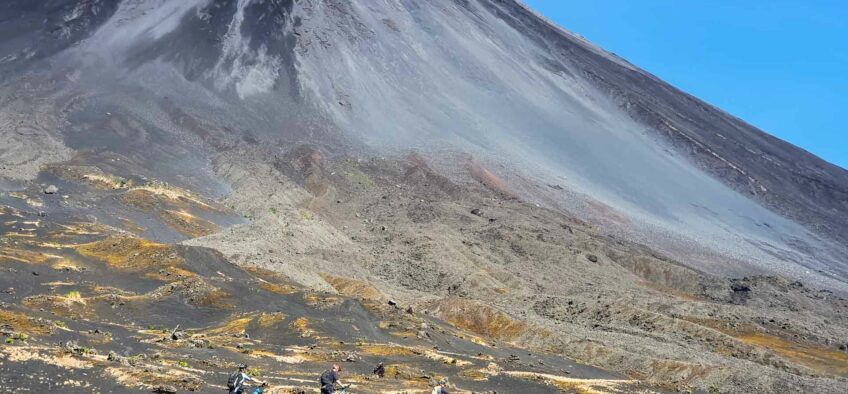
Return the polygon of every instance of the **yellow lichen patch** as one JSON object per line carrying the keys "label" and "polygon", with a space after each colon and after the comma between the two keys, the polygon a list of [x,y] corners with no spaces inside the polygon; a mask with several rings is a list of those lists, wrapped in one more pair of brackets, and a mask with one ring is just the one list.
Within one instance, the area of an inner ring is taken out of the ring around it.
{"label": "yellow lichen patch", "polygon": [[182,263],[184,259],[175,253],[173,246],[151,242],[143,239],[123,236],[115,236],[103,240],[76,246],[76,250],[82,255],[102,260],[114,268],[136,272],[145,271]]}
{"label": "yellow lichen patch", "polygon": [[283,321],[286,317],[286,315],[280,312],[276,312],[272,313],[262,313],[259,317],[257,321],[261,328],[269,328]]}
{"label": "yellow lichen patch", "polygon": [[145,277],[159,280],[168,282],[172,281],[183,280],[188,278],[192,278],[198,276],[195,273],[179,267],[175,266],[169,266],[154,272],[145,273]]}
{"label": "yellow lichen patch", "polygon": [[490,374],[485,370],[470,368],[472,369],[465,369],[461,371],[458,375],[466,378],[477,381],[485,381],[489,379]]}
{"label": "yellow lichen patch", "polygon": [[315,307],[322,308],[326,308],[334,306],[341,304],[343,300],[338,297],[331,296],[315,293],[310,292],[304,294],[304,299],[308,305]]}
{"label": "yellow lichen patch", "polygon": [[193,302],[194,305],[213,308],[224,309],[233,309],[232,300],[229,293],[222,289],[217,289],[217,288],[194,297]]}
{"label": "yellow lichen patch", "polygon": [[142,387],[148,390],[152,389],[156,385],[169,384],[186,391],[198,391],[202,385],[202,380],[198,378],[195,374],[176,368],[170,368],[165,372],[156,372],[159,368],[129,368],[109,367],[104,371],[119,384],[135,389]]}
{"label": "yellow lichen patch", "polygon": [[223,325],[201,331],[201,333],[209,336],[220,335],[233,335],[244,334],[247,328],[253,320],[254,315],[248,315],[242,317],[234,318],[224,323]]}
{"label": "yellow lichen patch", "polygon": [[41,322],[37,320],[20,313],[6,310],[0,309],[0,326],[8,326],[12,331],[26,334],[30,336],[41,336],[50,335],[52,332],[52,325],[46,322]]}
{"label": "yellow lichen patch", "polygon": [[283,285],[272,283],[262,280],[260,280],[259,286],[264,290],[270,292],[281,295],[286,295],[291,294],[295,292],[295,287],[287,285]]}
{"label": "yellow lichen patch", "polygon": [[[507,341],[514,341],[529,331],[527,324],[512,318],[507,314],[489,306],[473,301],[456,298],[447,298],[435,302],[430,305],[438,315],[455,326],[490,338]],[[537,335],[545,335],[549,334],[538,330]]]}
{"label": "yellow lichen patch", "polygon": [[138,235],[143,234],[147,229],[143,227],[134,222],[129,219],[125,218],[118,218],[124,228],[129,231]]}
{"label": "yellow lichen patch", "polygon": [[322,274],[321,277],[335,289],[340,294],[350,297],[355,297],[372,300],[378,300],[383,298],[381,292],[369,283],[361,280],[333,276],[331,275]]}
{"label": "yellow lichen patch", "polygon": [[107,190],[115,190],[128,188],[132,187],[133,181],[110,174],[102,173],[83,174],[81,178],[94,187]]}
{"label": "yellow lichen patch", "polygon": [[41,347],[33,347],[7,346],[0,349],[0,353],[7,359],[12,362],[20,362],[39,361],[62,368],[73,369],[85,369],[93,366],[90,362],[67,355],[56,349]]}
{"label": "yellow lichen patch", "polygon": [[161,210],[159,215],[163,222],[183,235],[189,237],[198,237],[212,234],[218,231],[219,227],[215,224],[205,219],[196,216],[186,211],[166,210]]}
{"label": "yellow lichen patch", "polygon": [[52,264],[51,267],[56,270],[62,270],[75,272],[79,272],[82,270],[81,267],[75,264],[71,261],[67,259],[62,259]]}
{"label": "yellow lichen patch", "polygon": [[77,291],[72,291],[64,296],[56,296],[38,295],[25,298],[22,304],[33,309],[45,309],[56,315],[76,318],[90,316],[93,312],[88,308],[86,299],[81,296]]}
{"label": "yellow lichen patch", "polygon": [[789,361],[808,367],[820,374],[831,375],[848,376],[848,354],[811,344],[789,341],[779,337],[759,332],[735,334],[735,337],[744,343],[755,346],[766,348],[778,354]]}
{"label": "yellow lichen patch", "polygon": [[108,232],[108,228],[102,225],[94,223],[74,223],[65,225],[61,224],[57,225],[63,229],[52,233],[50,235],[57,238],[68,237],[98,235]]}
{"label": "yellow lichen patch", "polygon": [[36,236],[35,234],[31,233],[30,233],[9,232],[8,232],[4,234],[5,237],[12,238],[35,238]]}
{"label": "yellow lichen patch", "polygon": [[274,293],[282,295],[286,295],[294,293],[297,289],[291,282],[290,278],[278,272],[254,266],[244,266],[243,268],[247,271],[255,275],[260,287],[265,290]]}
{"label": "yellow lichen patch", "polygon": [[269,358],[274,360],[278,362],[289,364],[297,364],[306,361],[306,358],[300,354],[296,354],[287,356],[274,354],[274,353],[262,350],[257,350],[253,349],[249,354],[250,357],[257,358]]}
{"label": "yellow lichen patch", "polygon": [[202,201],[193,194],[185,190],[176,187],[163,184],[152,183],[150,184],[131,188],[128,192],[124,193],[122,200],[129,205],[148,210],[156,206],[161,202],[166,202],[183,206],[189,204],[201,207],[207,209],[213,209],[213,207]]}
{"label": "yellow lichen patch", "polygon": [[41,264],[51,260],[63,258],[61,256],[34,251],[4,247],[0,247],[0,261],[12,261],[27,264]]}
{"label": "yellow lichen patch", "polygon": [[581,379],[565,377],[556,375],[522,371],[506,371],[501,374],[527,379],[547,381],[561,390],[568,392],[576,392],[582,394],[597,394],[616,393],[621,392],[622,385],[623,386],[639,383],[637,381],[629,380],[601,379]]}
{"label": "yellow lichen patch", "polygon": [[363,344],[362,346],[358,346],[358,351],[369,355],[391,357],[407,357],[421,354],[422,352],[405,346],[394,344]]}
{"label": "yellow lichen patch", "polygon": [[402,364],[389,364],[384,366],[385,373],[384,377],[395,379],[420,380],[425,382],[429,379],[425,378],[425,374],[422,370]]}
{"label": "yellow lichen patch", "polygon": [[295,330],[303,337],[309,337],[314,335],[314,331],[310,327],[308,319],[304,317],[300,317],[293,321],[290,326]]}
{"label": "yellow lichen patch", "polygon": [[427,350],[424,354],[424,356],[432,360],[440,361],[446,364],[454,365],[459,366],[464,366],[471,365],[471,362],[464,360],[459,359],[450,355],[430,350]]}

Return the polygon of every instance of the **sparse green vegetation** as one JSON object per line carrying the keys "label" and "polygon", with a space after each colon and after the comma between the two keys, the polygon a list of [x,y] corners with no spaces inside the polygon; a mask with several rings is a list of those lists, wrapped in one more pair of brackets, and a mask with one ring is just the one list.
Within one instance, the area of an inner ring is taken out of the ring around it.
{"label": "sparse green vegetation", "polygon": [[14,343],[14,339],[10,337],[8,337],[5,339],[5,343],[8,344],[12,344]]}
{"label": "sparse green vegetation", "polygon": [[188,368],[189,365],[187,361],[181,360],[178,363],[179,366],[183,368]]}
{"label": "sparse green vegetation", "polygon": [[304,220],[310,220],[314,217],[313,216],[312,212],[306,209],[300,209],[299,211],[300,217]]}
{"label": "sparse green vegetation", "polygon": [[277,209],[274,207],[270,207],[269,210],[272,213],[270,214],[276,215],[277,213]]}
{"label": "sparse green vegetation", "polygon": [[81,298],[81,294],[79,291],[73,290],[75,291],[69,291],[66,296],[68,298],[74,299],[78,299]]}

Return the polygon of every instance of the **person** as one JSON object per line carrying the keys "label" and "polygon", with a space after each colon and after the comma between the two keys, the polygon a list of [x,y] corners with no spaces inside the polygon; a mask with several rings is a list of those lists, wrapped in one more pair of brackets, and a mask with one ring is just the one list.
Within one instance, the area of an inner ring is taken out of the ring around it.
{"label": "person", "polygon": [[374,369],[371,373],[382,379],[385,375],[385,368],[383,362],[380,362]]}
{"label": "person", "polygon": [[326,371],[321,374],[320,379],[320,386],[321,394],[333,394],[335,391],[336,383],[340,386],[344,387],[343,383],[339,379],[339,375],[342,370],[341,366],[338,364],[334,364],[332,369]]}
{"label": "person", "polygon": [[265,383],[249,376],[246,372],[247,366],[244,364],[238,364],[238,371],[232,374],[229,378],[227,383],[228,393],[231,394],[244,394],[244,384],[248,381],[254,382],[259,384],[263,384]]}
{"label": "person", "polygon": [[446,381],[444,380],[440,380],[437,386],[433,388],[432,394],[449,394],[449,393],[446,386]]}

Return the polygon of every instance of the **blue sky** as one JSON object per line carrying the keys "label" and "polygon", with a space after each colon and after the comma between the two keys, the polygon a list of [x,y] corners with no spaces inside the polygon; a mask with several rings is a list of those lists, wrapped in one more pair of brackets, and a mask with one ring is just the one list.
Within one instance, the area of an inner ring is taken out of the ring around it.
{"label": "blue sky", "polygon": [[848,169],[848,62],[848,1],[807,0],[522,0],[528,5],[567,29],[622,57],[679,88],[727,111],[768,132],[803,148],[831,162]]}

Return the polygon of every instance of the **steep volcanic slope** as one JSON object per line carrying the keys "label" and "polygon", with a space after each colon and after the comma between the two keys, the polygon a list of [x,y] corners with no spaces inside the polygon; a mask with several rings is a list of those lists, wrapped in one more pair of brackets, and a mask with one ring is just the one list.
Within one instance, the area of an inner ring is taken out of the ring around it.
{"label": "steep volcanic slope", "polygon": [[[191,345],[190,341],[139,343],[143,318],[102,308],[103,300],[127,298],[145,308],[172,307],[197,336],[240,317],[231,312],[245,289],[218,274],[259,284],[268,277],[230,265],[259,266],[285,275],[295,289],[295,301],[276,300],[266,291],[250,292],[263,305],[246,307],[257,314],[281,312],[325,319],[324,339],[351,341],[342,327],[358,330],[383,318],[380,309],[366,313],[350,299],[344,310],[364,319],[355,324],[301,305],[314,289],[356,297],[384,293],[433,315],[416,322],[456,331],[449,348],[470,358],[484,345],[494,358],[512,359],[501,342],[556,356],[531,370],[481,370],[487,355],[478,355],[473,368],[445,367],[395,349],[387,360],[464,376],[457,386],[488,390],[530,372],[551,374],[546,381],[568,391],[570,383],[551,366],[569,362],[563,355],[627,375],[636,380],[675,389],[719,387],[736,392],[803,390],[844,387],[846,282],[846,172],[756,130],[541,19],[514,1],[172,0],[10,0],[0,6],[0,200],[3,211],[0,265],[14,276],[3,277],[2,310],[15,312],[2,320],[10,337],[27,332],[18,315],[31,314],[50,330],[26,349],[4,351],[0,383],[23,361],[44,373],[76,349],[56,349],[53,338],[79,337],[124,318],[112,345],[123,356]],[[141,245],[177,252],[191,267],[169,274],[171,254],[159,253],[133,267],[150,281],[132,283],[133,272],[112,272],[100,265],[120,260],[107,247],[137,245],[118,251],[135,257]],[[221,363],[190,373],[203,388],[238,357],[234,349],[189,349],[170,357],[221,356]],[[211,290],[210,282],[237,302],[211,311],[193,303]],[[70,354],[87,369],[115,372],[114,360]],[[304,371],[287,371],[280,383],[320,371],[315,362]],[[363,341],[383,341],[392,327],[362,333]],[[320,343],[321,363],[340,359],[327,343]],[[290,346],[289,338],[268,338],[268,347]],[[79,310],[64,316],[41,302]],[[288,365],[292,359],[276,353],[270,359]],[[177,361],[165,357],[150,372]],[[49,184],[58,186],[58,193],[43,194]],[[107,391],[111,382],[88,382]],[[75,272],[74,260],[90,271]],[[418,388],[427,381],[403,382]],[[294,317],[284,326],[297,330]]]}
{"label": "steep volcanic slope", "polygon": [[[40,12],[49,16],[44,23],[5,41],[4,70],[18,69],[49,56],[41,66],[56,79],[41,95],[57,93],[87,96],[91,101],[83,109],[91,123],[106,122],[104,114],[128,111],[162,131],[162,140],[183,138],[174,134],[191,132],[216,149],[225,148],[220,139],[242,135],[260,141],[308,141],[393,155],[415,148],[448,158],[455,151],[472,154],[484,163],[510,166],[496,172],[564,186],[571,194],[513,186],[522,198],[581,212],[587,218],[608,219],[608,210],[587,210],[575,200],[599,201],[628,219],[618,230],[656,246],[710,272],[730,274],[775,271],[840,288],[845,278],[846,172],[766,135],[725,114],[678,91],[621,60],[544,22],[517,3],[486,1],[461,2],[215,1],[136,1],[48,5],[7,5],[7,15],[22,15],[4,22],[5,30],[17,30]],[[77,150],[101,143],[96,134],[72,135],[65,142]],[[206,125],[175,123],[182,113],[210,119]],[[188,146],[185,153],[197,157],[198,146]],[[455,160],[445,159],[445,168],[456,167]]]}

